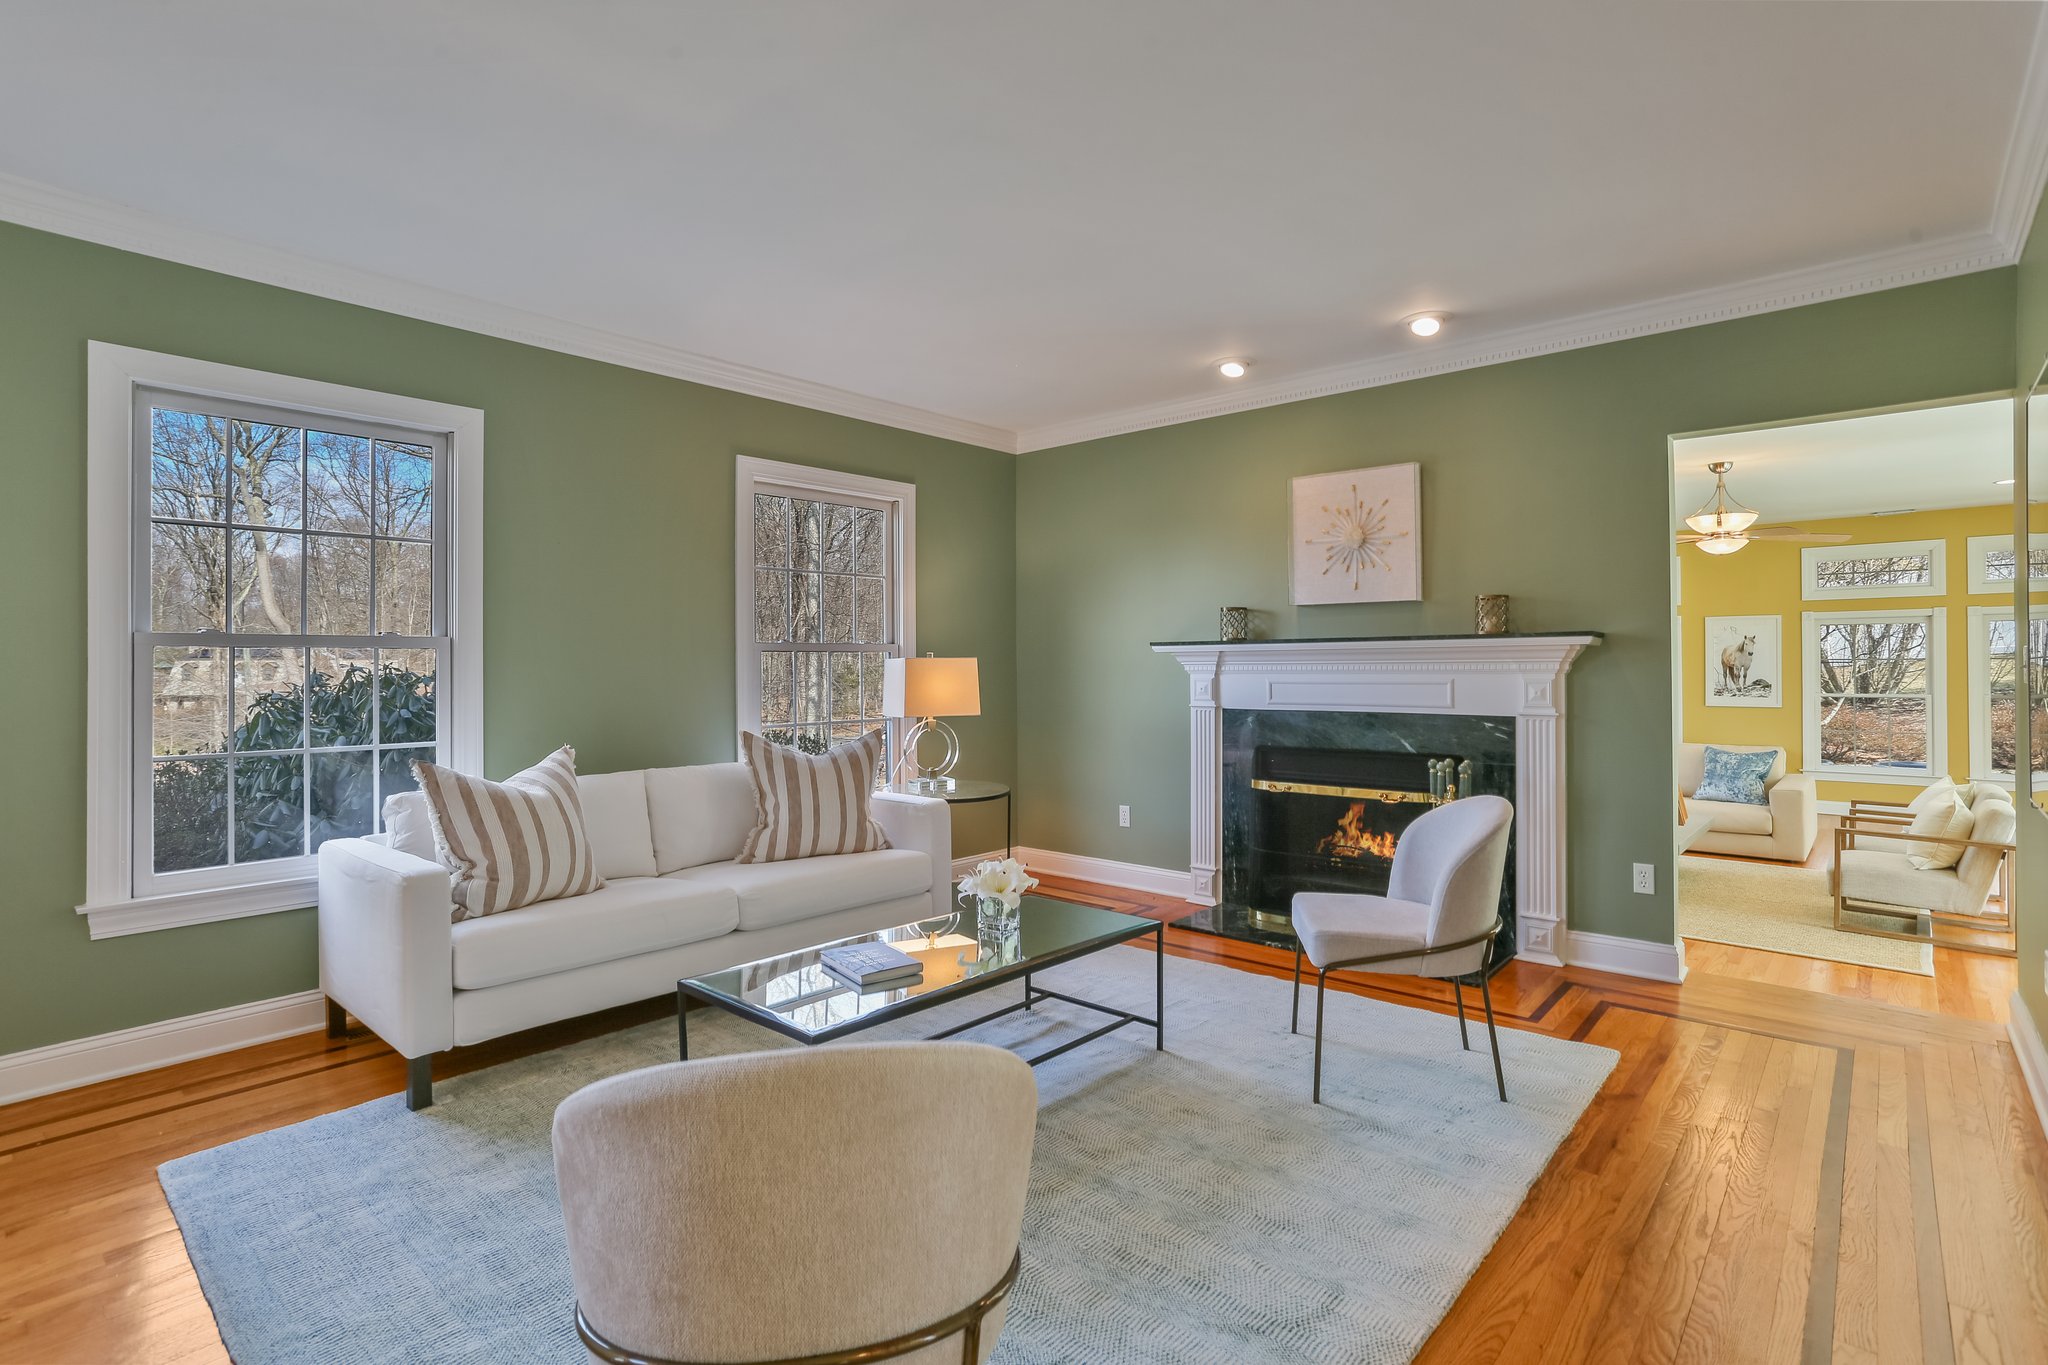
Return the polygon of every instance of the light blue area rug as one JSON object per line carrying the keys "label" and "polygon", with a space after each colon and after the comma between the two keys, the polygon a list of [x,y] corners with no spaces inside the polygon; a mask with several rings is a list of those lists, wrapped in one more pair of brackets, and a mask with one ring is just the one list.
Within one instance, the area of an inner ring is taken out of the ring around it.
{"label": "light blue area rug", "polygon": [[[1408,1362],[1426,1340],[1618,1059],[1606,1048],[1502,1029],[1511,1104],[1498,1103],[1481,1027],[1461,1053],[1454,1018],[1333,993],[1329,1000],[1323,1106],[1308,1103],[1311,1038],[1287,1033],[1289,983],[1190,960],[1168,959],[1168,1052],[1154,1052],[1151,1031],[1130,1026],[1038,1068],[1041,1102],[1020,1278],[995,1360],[1008,1365],[1144,1362]],[[176,1160],[159,1174],[229,1351],[240,1365],[328,1362],[581,1362],[548,1139],[553,1109],[591,1079],[673,1059],[673,1023],[651,1024],[440,1083],[434,1108],[413,1114],[394,1096]],[[1152,954],[1118,947],[1040,975],[1042,984],[1151,1013]],[[974,1032],[973,1037],[1035,1052],[1100,1020],[1052,1001]],[[730,1015],[692,1014],[691,1048],[706,1055],[789,1044]],[[1018,997],[1004,987],[864,1034],[862,1038],[919,1037]],[[765,1192],[763,1211],[790,1235],[857,1238],[857,1230],[811,1227]]]}

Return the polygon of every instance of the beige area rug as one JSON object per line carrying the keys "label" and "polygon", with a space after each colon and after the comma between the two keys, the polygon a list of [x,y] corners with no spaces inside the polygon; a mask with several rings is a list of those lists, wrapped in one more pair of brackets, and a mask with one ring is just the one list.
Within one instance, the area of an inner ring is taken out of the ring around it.
{"label": "beige area rug", "polygon": [[[1833,928],[1833,905],[1825,869],[1682,856],[1679,860],[1677,925],[1681,936],[1851,964],[1933,976],[1932,950],[1929,945],[1844,931]],[[1861,916],[1852,911],[1851,916],[1881,927],[1905,927],[1909,922],[1878,916]]]}

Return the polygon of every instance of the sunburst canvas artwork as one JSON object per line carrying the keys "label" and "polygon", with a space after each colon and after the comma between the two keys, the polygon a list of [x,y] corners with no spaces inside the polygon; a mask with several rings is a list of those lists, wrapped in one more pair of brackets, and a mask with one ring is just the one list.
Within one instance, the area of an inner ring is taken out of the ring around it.
{"label": "sunburst canvas artwork", "polygon": [[1292,601],[1298,605],[1421,600],[1419,465],[1410,463],[1295,478],[1292,482],[1291,555]]}

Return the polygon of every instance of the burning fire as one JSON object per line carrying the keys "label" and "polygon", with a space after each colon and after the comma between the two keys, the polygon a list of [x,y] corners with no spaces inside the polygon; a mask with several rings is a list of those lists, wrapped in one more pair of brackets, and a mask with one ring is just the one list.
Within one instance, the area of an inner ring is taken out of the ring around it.
{"label": "burning fire", "polygon": [[1366,802],[1353,802],[1338,824],[1336,830],[1322,839],[1315,852],[1353,860],[1369,856],[1392,860],[1397,840],[1392,833],[1370,834],[1364,828]]}

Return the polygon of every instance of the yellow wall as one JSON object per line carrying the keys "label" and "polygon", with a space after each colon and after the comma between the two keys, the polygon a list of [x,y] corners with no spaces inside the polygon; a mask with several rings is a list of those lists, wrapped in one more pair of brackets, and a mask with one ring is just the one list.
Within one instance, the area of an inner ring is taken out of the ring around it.
{"label": "yellow wall", "polygon": [[[1728,556],[1711,556],[1689,546],[1680,547],[1680,636],[1682,644],[1683,737],[1687,742],[1783,746],[1793,771],[1803,764],[1803,613],[1947,607],[1944,663],[1948,770],[1959,780],[1969,776],[1969,606],[2011,605],[2012,593],[1971,595],[1965,545],[1970,536],[2011,535],[2014,515],[2010,503],[1976,508],[1876,517],[1798,521],[1801,529],[1851,535],[1850,544],[1942,539],[1948,543],[1945,596],[1802,599],[1800,546],[1755,542]],[[1705,704],[1704,617],[1731,615],[1780,615],[1783,658],[1779,708],[1711,707]],[[1818,793],[1823,800],[1903,801],[1912,789],[1900,785],[1821,780]]]}

